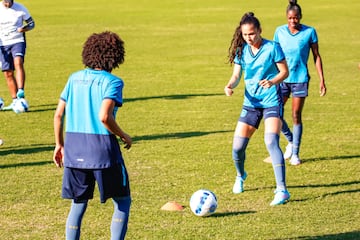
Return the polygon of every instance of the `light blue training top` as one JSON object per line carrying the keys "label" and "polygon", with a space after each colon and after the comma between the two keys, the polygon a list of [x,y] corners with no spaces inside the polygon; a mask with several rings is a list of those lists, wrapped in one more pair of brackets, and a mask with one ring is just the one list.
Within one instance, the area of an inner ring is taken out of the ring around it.
{"label": "light blue training top", "polygon": [[66,121],[65,129],[66,135],[64,148],[65,152],[64,161],[64,166],[73,168],[92,169],[108,168],[122,160],[119,144],[117,138],[105,128],[99,117],[99,113],[103,99],[112,99],[116,105],[113,114],[115,118],[118,107],[122,105],[122,90],[124,85],[121,79],[105,71],[99,71],[91,69],[85,69],[74,73],[70,76],[66,85],[61,94],[61,99],[66,102],[66,107],[65,111]]}
{"label": "light blue training top", "polygon": [[256,55],[253,54],[251,50],[251,46],[247,44],[243,47],[240,59],[237,53],[233,63],[241,65],[242,72],[244,72],[245,92],[243,105],[248,107],[259,108],[267,108],[277,106],[282,102],[280,88],[278,84],[266,89],[259,85],[259,81],[265,79],[270,80],[274,78],[279,72],[276,64],[284,60],[285,58],[284,54],[279,44],[262,38],[262,43],[260,48]]}
{"label": "light blue training top", "polygon": [[293,34],[290,31],[287,24],[278,27],[274,34],[274,41],[278,42],[282,48],[285,54],[289,70],[289,76],[283,82],[290,83],[305,83],[309,81],[310,77],[308,71],[307,64],[311,47],[311,45],[318,42],[317,34],[314,28],[305,25],[301,25],[301,29],[297,33]]}

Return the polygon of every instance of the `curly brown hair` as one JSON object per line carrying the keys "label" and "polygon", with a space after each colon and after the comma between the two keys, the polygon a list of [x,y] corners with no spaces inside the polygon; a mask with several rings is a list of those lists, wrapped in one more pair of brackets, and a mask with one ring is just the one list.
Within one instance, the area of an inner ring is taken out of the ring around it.
{"label": "curly brown hair", "polygon": [[107,31],[100,33],[95,33],[90,36],[84,44],[82,54],[82,61],[85,66],[94,69],[100,69],[105,71],[110,72],[124,62],[125,53],[124,42],[117,34],[109,31]]}

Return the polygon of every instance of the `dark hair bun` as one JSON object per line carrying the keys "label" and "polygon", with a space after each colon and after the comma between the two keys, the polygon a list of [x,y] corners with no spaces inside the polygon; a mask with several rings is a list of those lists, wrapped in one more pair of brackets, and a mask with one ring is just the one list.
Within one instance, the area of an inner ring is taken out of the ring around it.
{"label": "dark hair bun", "polygon": [[289,0],[289,3],[292,5],[296,5],[297,4],[297,0]]}
{"label": "dark hair bun", "polygon": [[252,12],[249,12],[245,14],[247,17],[254,17],[256,15]]}

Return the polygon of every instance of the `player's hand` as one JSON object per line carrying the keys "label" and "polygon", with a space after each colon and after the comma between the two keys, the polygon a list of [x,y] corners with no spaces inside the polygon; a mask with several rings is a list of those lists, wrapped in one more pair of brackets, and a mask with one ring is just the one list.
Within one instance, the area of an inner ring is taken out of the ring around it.
{"label": "player's hand", "polygon": [[233,93],[233,91],[230,85],[230,84],[226,86],[225,85],[224,91],[226,95],[227,96],[231,96]]}
{"label": "player's hand", "polygon": [[54,162],[57,167],[61,168],[63,166],[63,162],[64,150],[63,146],[56,146],[54,150],[53,159]]}
{"label": "player's hand", "polygon": [[121,139],[125,144],[124,148],[126,149],[130,149],[132,145],[132,140],[130,136],[127,134],[125,132],[123,136],[121,136]]}
{"label": "player's hand", "polygon": [[263,87],[264,88],[269,88],[273,86],[274,85],[272,81],[265,79],[259,81],[259,86]]}
{"label": "player's hand", "polygon": [[326,87],[324,86],[320,86],[320,91],[319,92],[321,97],[326,95]]}

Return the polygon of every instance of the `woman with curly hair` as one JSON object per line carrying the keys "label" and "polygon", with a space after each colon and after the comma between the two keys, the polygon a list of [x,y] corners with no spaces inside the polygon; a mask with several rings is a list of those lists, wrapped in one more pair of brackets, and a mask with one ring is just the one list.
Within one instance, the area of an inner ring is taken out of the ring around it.
{"label": "woman with curly hair", "polygon": [[[66,223],[66,239],[79,239],[82,220],[88,204],[88,200],[93,198],[95,182],[97,182],[101,203],[105,203],[107,199],[112,198],[114,209],[111,225],[111,240],[124,239],[127,231],[127,226],[131,201],[128,175],[118,142],[117,135],[125,144],[125,148],[129,149],[133,143],[131,137],[120,128],[115,119],[118,108],[123,105],[122,92],[124,84],[121,78],[111,74],[112,70],[124,62],[125,51],[123,40],[116,34],[109,31],[97,34],[92,34],[83,45],[82,60],[86,68],[76,72],[71,75],[61,94],[60,99],[54,117],[54,129],[56,146],[54,152],[53,159],[57,167],[64,167],[64,172],[62,190],[62,197],[66,199],[73,199]],[[66,137],[64,142],[63,132],[64,118],[66,117],[65,131]]]}
{"label": "woman with curly hair", "polygon": [[230,97],[233,93],[233,90],[239,83],[242,73],[244,73],[245,92],[243,106],[234,134],[233,143],[232,154],[237,174],[235,182],[233,186],[233,193],[237,194],[243,192],[244,188],[243,184],[247,176],[244,166],[245,162],[245,152],[250,139],[254,132],[258,129],[261,119],[264,118],[265,130],[264,138],[266,147],[273,161],[273,166],[276,183],[276,187],[274,200],[269,204],[272,206],[282,204],[289,200],[290,196],[286,186],[285,175],[285,167],[283,155],[279,145],[279,135],[281,127],[281,122],[283,110],[279,83],[283,81],[288,75],[288,70],[284,54],[281,49],[279,44],[265,39],[261,37],[261,29],[259,20],[251,12],[245,14],[242,18],[239,25],[236,29],[229,49],[229,63],[234,64],[233,73],[228,83],[225,87],[225,94]]}
{"label": "woman with curly hair", "polygon": [[324,96],[326,93],[326,89],[321,57],[319,52],[318,39],[317,34],[314,28],[300,23],[302,16],[302,11],[300,6],[296,0],[289,0],[289,4],[286,10],[287,24],[278,27],[275,32],[274,36],[274,40],[280,44],[284,52],[289,68],[289,75],[281,85],[284,102],[284,105],[292,94],[292,117],[293,127],[291,131],[284,118],[283,122],[282,133],[284,134],[288,141],[284,155],[284,159],[290,159],[290,165],[297,165],[301,164],[299,153],[303,129],[302,116],[302,112],[308,92],[309,83],[310,77],[307,65],[310,50],[311,48],[316,69],[320,79],[319,90],[320,96]]}

